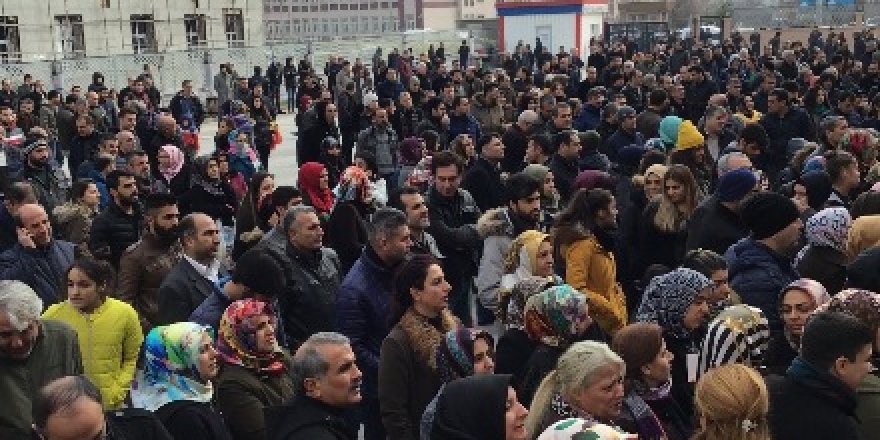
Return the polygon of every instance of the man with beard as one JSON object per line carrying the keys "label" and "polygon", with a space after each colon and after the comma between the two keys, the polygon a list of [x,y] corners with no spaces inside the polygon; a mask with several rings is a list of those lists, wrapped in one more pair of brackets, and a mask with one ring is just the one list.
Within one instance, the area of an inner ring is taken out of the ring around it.
{"label": "man with beard", "polygon": [[119,299],[129,303],[137,311],[145,334],[157,324],[158,290],[162,282],[175,265],[180,261],[182,255],[178,232],[179,212],[174,196],[166,192],[147,195],[145,202],[145,230],[140,240],[125,250],[120,261],[117,293]]}
{"label": "man with beard", "polygon": [[[518,173],[507,180],[504,188],[507,206],[488,210],[482,215],[477,223],[477,229],[484,238],[483,251],[476,280],[480,304],[489,311],[497,313],[498,303],[497,290],[500,286],[505,264],[506,256],[514,239],[526,230],[538,229],[541,210],[540,204],[542,183],[526,174]],[[492,320],[491,314],[487,314],[481,325],[490,324]]]}
{"label": "man with beard", "polygon": [[725,254],[729,270],[730,287],[741,295],[743,303],[760,308],[768,319],[771,331],[781,331],[783,326],[779,313],[778,297],[783,288],[800,276],[792,266],[792,260],[800,245],[801,230],[803,226],[798,209],[792,200],[779,194],[770,192],[760,192],[747,198],[740,207],[740,215],[744,224],[751,234],[730,247]]}
{"label": "man with beard", "polygon": [[180,238],[183,249],[183,257],[167,275],[159,287],[156,325],[164,325],[185,321],[200,304],[215,291],[220,269],[220,262],[217,258],[220,242],[220,237],[217,225],[211,217],[201,213],[193,213],[184,217],[180,223]]}
{"label": "man with beard", "polygon": [[49,158],[50,154],[48,142],[44,138],[31,139],[22,149],[26,159],[19,180],[27,182],[33,187],[34,193],[38,201],[48,212],[52,212],[56,206],[62,205],[66,198],[65,189],[67,181],[62,171],[52,166]]}
{"label": "man with beard", "polygon": [[435,239],[426,231],[430,224],[430,220],[428,208],[422,195],[417,188],[410,186],[405,186],[392,193],[389,197],[388,206],[398,209],[406,214],[408,227],[409,227],[413,244],[411,250],[413,253],[431,255],[438,259],[444,258],[440,252]]}
{"label": "man with beard", "polygon": [[0,438],[7,440],[33,440],[32,406],[37,390],[55,379],[70,375],[78,375],[83,373],[80,350],[76,332],[61,321],[39,319],[44,305],[33,289],[21,282],[7,279],[0,281],[0,394],[3,398],[3,404],[0,408]]}
{"label": "man with beard", "polygon": [[89,251],[97,258],[107,260],[117,269],[122,253],[131,245],[139,240],[142,229],[143,214],[138,199],[139,192],[135,176],[130,171],[120,170],[114,170],[107,176],[106,183],[112,199],[108,207],[95,218],[90,231],[89,244]]}
{"label": "man with beard", "polygon": [[44,208],[36,204],[27,204],[20,206],[14,217],[17,227],[18,243],[0,255],[0,279],[19,280],[34,290],[46,306],[59,302],[64,275],[74,259],[74,245],[68,242],[53,239],[51,224]]}

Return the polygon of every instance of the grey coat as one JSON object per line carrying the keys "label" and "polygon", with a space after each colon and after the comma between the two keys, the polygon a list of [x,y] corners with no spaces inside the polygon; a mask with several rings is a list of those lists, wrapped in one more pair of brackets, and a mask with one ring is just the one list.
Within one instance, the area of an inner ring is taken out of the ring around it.
{"label": "grey coat", "polygon": [[218,100],[218,106],[221,105],[230,99],[231,93],[234,83],[234,76],[228,73],[220,72],[214,76],[214,90],[216,91]]}

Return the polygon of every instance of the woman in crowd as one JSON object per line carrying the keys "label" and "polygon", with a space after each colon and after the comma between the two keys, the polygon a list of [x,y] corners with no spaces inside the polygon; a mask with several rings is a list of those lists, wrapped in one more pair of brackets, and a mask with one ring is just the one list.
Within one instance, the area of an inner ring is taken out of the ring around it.
{"label": "woman in crowd", "polygon": [[233,175],[233,186],[239,198],[243,197],[247,188],[247,183],[257,171],[258,158],[251,144],[251,133],[252,127],[246,125],[245,127],[234,130],[229,133],[230,147],[228,154],[230,170]]}
{"label": "woman in crowd", "polygon": [[591,339],[605,340],[616,331],[626,325],[627,319],[626,299],[617,280],[614,253],[617,210],[614,198],[610,191],[602,189],[579,190],[573,197],[564,211],[558,215],[554,232],[554,246],[559,256],[559,267],[564,267],[562,272],[567,283],[585,295],[589,302],[591,316],[598,326]]}
{"label": "woman in crowd", "polygon": [[584,341],[573,344],[559,359],[555,369],[544,378],[531,403],[529,415],[526,420],[526,427],[530,439],[534,439],[548,427],[561,420],[577,417],[600,423],[611,424],[620,416],[624,394],[624,384],[625,366],[623,360],[604,343],[592,341]]}
{"label": "woman in crowd", "polygon": [[795,260],[795,266],[801,276],[815,280],[822,284],[832,296],[843,289],[846,278],[846,268],[848,260],[846,254],[846,242],[852,224],[852,220],[848,210],[842,207],[833,207],[823,209],[808,219],[805,225],[805,232],[807,244],[798,254]]}
{"label": "woman in crowd", "polygon": [[699,354],[700,342],[699,330],[705,323],[709,314],[709,301],[712,284],[710,280],[699,272],[685,268],[679,268],[661,276],[654,277],[646,288],[635,321],[657,323],[663,330],[663,335],[669,350],[673,355],[672,368],[672,394],[689,420],[692,416],[693,402],[692,384],[696,379],[696,369],[688,370],[689,356],[697,360]]}
{"label": "woman in crowd", "polygon": [[525,167],[522,172],[537,180],[542,183],[541,192],[541,216],[539,220],[539,224],[542,230],[549,230],[552,226],[554,220],[560,208],[560,197],[555,185],[554,175],[547,166],[539,164],[530,164]]}
{"label": "woman in crowd", "polygon": [[699,361],[699,374],[702,375],[711,369],[727,364],[736,363],[747,365],[759,371],[763,369],[765,356],[767,351],[770,337],[768,320],[760,309],[743,304],[727,307],[709,324],[707,333],[703,340]]}
{"label": "woman in crowd", "polygon": [[373,198],[376,203],[381,206],[387,204],[388,198],[387,182],[379,173],[375,155],[370,152],[363,151],[356,154],[352,164],[362,169],[367,175],[370,181]]}
{"label": "woman in crowd", "polygon": [[496,355],[496,372],[503,374],[513,374],[514,389],[521,390],[521,383],[525,370],[525,366],[537,345],[537,342],[531,339],[525,329],[524,309],[529,298],[542,292],[556,284],[554,280],[546,277],[530,276],[516,283],[506,295],[502,297],[499,306],[500,319],[506,329],[500,337],[495,351]]}
{"label": "woman in crowd", "polygon": [[340,273],[347,273],[361,254],[362,249],[367,243],[367,222],[374,209],[369,179],[366,174],[361,168],[354,166],[349,166],[341,177],[340,182],[335,190],[336,202],[326,224],[325,245],[335,250],[339,258],[340,266]]}
{"label": "woman in crowd", "polygon": [[504,261],[504,274],[501,279],[501,290],[500,297],[503,301],[510,289],[519,282],[531,276],[550,278],[554,277],[553,270],[553,250],[549,235],[535,230],[528,230],[523,232],[513,240]]}
{"label": "woman in crowd", "polygon": [[264,234],[269,232],[271,228],[266,217],[271,215],[272,194],[275,189],[275,180],[273,175],[265,172],[256,172],[248,184],[248,190],[240,205],[236,215],[235,224],[236,232],[232,257],[236,259],[250,248],[257,244]]}
{"label": "woman in crowd", "polygon": [[131,395],[132,406],[153,412],[164,425],[173,438],[191,440],[233,440],[222,417],[212,406],[213,392],[212,381],[219,372],[217,354],[209,327],[189,322],[180,322],[153,328],[147,336],[144,345],[144,369],[138,372],[132,384]]}
{"label": "woman in crowd", "polygon": [[437,409],[430,439],[435,440],[525,440],[529,438],[525,426],[525,421],[529,411],[517,399],[508,375],[487,374],[471,376],[453,381],[446,386],[438,399]]}
{"label": "woman in crowd", "polygon": [[664,193],[664,188],[663,181],[668,170],[668,166],[661,164],[655,164],[648,167],[643,174],[643,186],[645,198],[650,202]]}
{"label": "woman in crowd", "polygon": [[217,408],[224,417],[234,440],[264,440],[268,438],[263,414],[264,408],[281,405],[293,397],[293,383],[290,374],[291,357],[281,350],[275,336],[275,315],[270,305],[256,299],[246,299],[233,302],[224,312],[218,331],[217,350],[223,366],[217,378],[216,398]]}
{"label": "woman in crowd", "polygon": [[531,402],[536,390],[548,372],[554,369],[559,358],[572,343],[582,339],[591,322],[586,297],[569,285],[557,285],[549,288],[540,294],[530,297],[526,303],[524,311],[525,329],[531,340],[538,344],[523,367],[522,381],[517,394],[523,402]]}
{"label": "woman in crowd", "polygon": [[461,327],[447,332],[437,349],[435,355],[437,370],[443,384],[435,397],[427,406],[421,418],[419,439],[430,440],[438,400],[446,385],[454,380],[475,375],[492,374],[495,366],[493,356],[494,339],[488,332]]}
{"label": "woman in crowd", "polygon": [[805,278],[801,278],[791,283],[781,292],[779,300],[780,306],[780,315],[783,322],[783,331],[772,333],[765,361],[768,373],[784,373],[798,353],[800,345],[800,340],[808,317],[820,306],[826,303],[831,299],[824,286],[816,281]]}
{"label": "woman in crowd", "polygon": [[634,323],[623,328],[615,334],[612,343],[612,349],[621,356],[626,365],[625,397],[623,403],[623,408],[618,423],[626,431],[636,434],[643,440],[687,440],[692,430],[692,424],[670,393],[672,384],[671,373],[671,363],[674,355],[667,349],[663,336],[663,329],[655,323]]}
{"label": "woman in crowd", "polygon": [[230,144],[228,134],[233,128],[234,124],[231,119],[232,118],[224,117],[219,120],[217,132],[214,137],[215,152],[220,152],[224,153],[228,152]]}
{"label": "woman in crowd", "polygon": [[446,333],[458,326],[458,322],[448,309],[448,296],[451,289],[438,262],[430,255],[415,255],[399,267],[394,284],[394,299],[391,322],[394,326],[382,344],[380,353],[379,376],[379,399],[382,421],[390,439],[413,440],[417,438],[422,414],[425,408],[440,388],[441,382],[436,367],[435,353]]}
{"label": "woman in crowd", "polygon": [[862,252],[870,248],[880,244],[880,215],[866,215],[858,218],[854,220],[847,238],[846,251],[849,263],[851,262]]}
{"label": "woman in crowd", "polygon": [[327,136],[339,139],[339,130],[336,124],[337,108],[334,103],[322,100],[318,100],[314,106],[314,116],[309,125],[303,129],[297,141],[297,158],[300,166],[308,162],[316,162],[320,160],[320,153],[319,149],[322,142]]}
{"label": "woman in crowd", "polygon": [[144,339],[137,312],[129,304],[110,297],[115,282],[113,270],[109,263],[91,258],[82,258],[75,261],[66,272],[67,297],[65,302],[51,305],[43,314],[43,318],[61,321],[69,325],[77,332],[85,375],[100,388],[104,407],[109,410],[123,407],[135,372],[136,364],[141,345]]}
{"label": "woman in crowd", "polygon": [[274,119],[274,116],[267,105],[263,102],[264,96],[254,96],[249,104],[249,113],[254,125],[253,133],[254,137],[253,142],[259,158],[259,161],[263,170],[268,170],[269,157],[271,151],[273,135],[271,125]]}
{"label": "woman in crowd", "polygon": [[475,146],[475,141],[467,134],[460,134],[453,139],[450,143],[450,150],[454,153],[459,156],[463,163],[462,173],[473,164],[477,157]]}
{"label": "woman in crowd", "polygon": [[[754,100],[751,95],[744,95],[737,106],[735,116],[740,120],[743,126],[749,123],[757,123],[762,119],[763,114],[755,109]],[[722,149],[727,147],[722,145]]]}
{"label": "woman in crowd", "polygon": [[342,149],[338,139],[327,136],[321,143],[321,151],[320,162],[327,169],[329,180],[329,188],[335,188],[338,184],[341,176],[345,168],[346,161],[350,158],[343,157]]}
{"label": "woman in crowd", "polygon": [[160,147],[157,155],[158,161],[158,173],[155,177],[165,192],[168,192],[178,197],[190,188],[190,179],[191,173],[187,166],[185,155],[177,146],[168,144]]}
{"label": "woman in crowd", "polygon": [[747,366],[739,364],[730,364],[713,369],[701,378],[696,387],[695,402],[699,423],[692,440],[771,440],[767,417],[769,409],[769,401],[768,392],[764,380],[758,372]]}
{"label": "woman in crowd", "polygon": [[299,168],[298,179],[299,188],[302,194],[304,204],[314,207],[318,215],[322,220],[326,220],[329,216],[333,208],[335,201],[334,195],[329,186],[329,175],[325,167],[321,164],[317,162],[306,162]]}
{"label": "woman in crowd", "polygon": [[710,300],[710,308],[711,316],[714,317],[727,307],[742,302],[736,293],[730,287],[727,261],[722,256],[711,250],[699,249],[694,249],[686,254],[682,262],[681,267],[688,268],[699,272],[705,276],[712,282],[712,286]]}
{"label": "woman in crowd", "polygon": [[87,246],[92,220],[97,216],[100,199],[99,191],[94,181],[90,179],[80,179],[73,184],[70,191],[70,200],[52,210],[56,223],[56,231],[59,237],[76,245],[85,250]]}
{"label": "woman in crowd", "polygon": [[670,267],[677,267],[684,256],[688,221],[699,203],[697,186],[692,173],[687,167],[680,165],[671,165],[663,178],[663,192],[661,197],[649,203],[642,215],[639,228],[638,239],[641,244],[638,259],[638,274],[643,273],[645,268],[653,264],[660,264]]}
{"label": "woman in crowd", "polygon": [[[880,294],[874,292],[858,289],[846,289],[835,296],[828,302],[820,306],[814,313],[826,311],[847,313],[857,318],[869,327],[872,333],[877,335],[880,328]],[[857,388],[857,399],[856,414],[862,434],[864,439],[876,438],[880,429],[880,379],[876,370],[866,375]],[[872,348],[876,354],[880,345],[880,339],[876,338]],[[876,355],[872,359],[876,359]]]}
{"label": "woman in crowd", "polygon": [[181,216],[196,212],[204,213],[225,225],[230,226],[234,225],[234,215],[237,204],[236,195],[230,186],[223,183],[220,178],[219,164],[214,156],[200,156],[193,161],[194,174],[192,187],[178,198],[178,202]]}
{"label": "woman in crowd", "polygon": [[397,187],[400,187],[406,184],[415,168],[424,157],[426,150],[425,144],[422,139],[415,137],[409,137],[402,140],[399,147],[399,160],[400,168]]}

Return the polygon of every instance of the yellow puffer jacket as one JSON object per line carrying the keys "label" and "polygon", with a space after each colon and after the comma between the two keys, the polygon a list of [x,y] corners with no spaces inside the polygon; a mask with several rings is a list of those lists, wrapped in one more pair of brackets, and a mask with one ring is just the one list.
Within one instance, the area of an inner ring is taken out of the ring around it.
{"label": "yellow puffer jacket", "polygon": [[144,339],[137,312],[127,303],[109,297],[92,313],[86,316],[66,302],[54,304],[44,312],[43,318],[52,319],[64,322],[77,331],[84,372],[100,389],[105,409],[115,409],[121,407],[130,387],[135,371],[138,354]]}
{"label": "yellow puffer jacket", "polygon": [[561,249],[566,269],[566,283],[586,295],[588,300],[590,316],[595,320],[602,330],[611,335],[627,324],[626,300],[623,292],[616,280],[616,267],[613,253],[604,250],[594,237],[590,236],[572,243]]}

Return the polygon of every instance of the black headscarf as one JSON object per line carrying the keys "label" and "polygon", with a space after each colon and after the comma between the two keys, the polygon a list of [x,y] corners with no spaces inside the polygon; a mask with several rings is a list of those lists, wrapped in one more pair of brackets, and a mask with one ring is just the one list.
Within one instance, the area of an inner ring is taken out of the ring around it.
{"label": "black headscarf", "polygon": [[431,440],[504,440],[506,436],[505,414],[508,388],[511,384],[512,375],[490,374],[492,375],[477,375],[455,380],[446,385],[439,398],[431,433]]}

